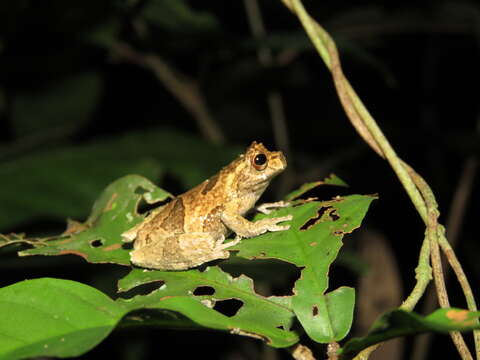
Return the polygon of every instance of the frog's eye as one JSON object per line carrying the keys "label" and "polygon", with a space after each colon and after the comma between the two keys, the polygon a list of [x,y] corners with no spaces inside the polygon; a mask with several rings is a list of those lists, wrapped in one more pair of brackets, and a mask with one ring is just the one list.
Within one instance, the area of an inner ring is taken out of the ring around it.
{"label": "frog's eye", "polygon": [[258,153],[253,159],[252,164],[255,169],[260,171],[265,169],[267,165],[267,157],[266,155],[262,153]]}

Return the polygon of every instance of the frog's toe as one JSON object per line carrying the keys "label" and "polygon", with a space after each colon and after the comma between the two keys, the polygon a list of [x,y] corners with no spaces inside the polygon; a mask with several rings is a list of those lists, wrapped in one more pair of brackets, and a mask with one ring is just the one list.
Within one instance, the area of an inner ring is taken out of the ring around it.
{"label": "frog's toe", "polygon": [[288,221],[293,219],[293,216],[291,215],[287,215],[285,216],[279,217],[272,219],[275,220],[275,223],[283,222],[284,221]]}
{"label": "frog's toe", "polygon": [[277,224],[270,226],[268,230],[273,232],[278,231],[284,231],[289,229],[290,227],[290,225],[275,225]]}

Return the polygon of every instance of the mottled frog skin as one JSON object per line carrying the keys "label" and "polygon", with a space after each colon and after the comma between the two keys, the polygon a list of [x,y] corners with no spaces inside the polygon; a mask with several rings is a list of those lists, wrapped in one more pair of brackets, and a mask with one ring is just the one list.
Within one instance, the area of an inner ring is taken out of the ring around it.
{"label": "mottled frog skin", "polygon": [[[260,143],[253,142],[245,152],[215,175],[185,193],[180,195],[164,206],[155,210],[141,223],[123,234],[123,240],[127,242],[134,241],[134,249],[130,254],[132,263],[141,267],[163,270],[183,270],[198,266],[209,261],[229,258],[228,248],[237,244],[241,239],[256,236],[269,231],[281,231],[289,229],[289,225],[277,225],[281,222],[291,220],[292,216],[286,216],[252,222],[243,217],[253,206],[268,186],[271,180],[286,168],[287,164],[283,153],[278,151],[270,152]],[[235,240],[224,243],[226,236],[233,231],[236,235]],[[285,206],[283,202],[271,204],[264,204],[262,208]]]}

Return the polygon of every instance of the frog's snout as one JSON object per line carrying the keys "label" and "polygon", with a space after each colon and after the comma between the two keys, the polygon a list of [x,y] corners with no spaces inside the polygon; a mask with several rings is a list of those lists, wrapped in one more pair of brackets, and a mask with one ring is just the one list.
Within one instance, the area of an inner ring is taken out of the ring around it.
{"label": "frog's snout", "polygon": [[271,158],[271,160],[276,161],[278,161],[278,168],[285,169],[287,166],[287,162],[286,158],[283,153],[284,152],[278,151],[276,152],[275,152]]}

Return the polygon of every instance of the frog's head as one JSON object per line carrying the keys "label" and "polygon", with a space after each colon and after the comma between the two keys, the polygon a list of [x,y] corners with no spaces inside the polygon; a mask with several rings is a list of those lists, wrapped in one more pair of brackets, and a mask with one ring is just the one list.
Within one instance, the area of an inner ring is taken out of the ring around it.
{"label": "frog's head", "polygon": [[269,151],[262,143],[252,142],[252,144],[248,147],[246,153],[242,157],[243,166],[241,171],[242,173],[241,180],[239,186],[245,190],[249,190],[262,193],[268,185],[271,180],[285,169],[287,165],[286,159],[281,151]]}

